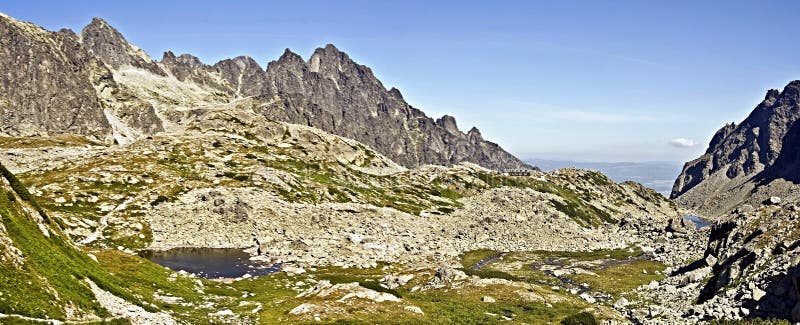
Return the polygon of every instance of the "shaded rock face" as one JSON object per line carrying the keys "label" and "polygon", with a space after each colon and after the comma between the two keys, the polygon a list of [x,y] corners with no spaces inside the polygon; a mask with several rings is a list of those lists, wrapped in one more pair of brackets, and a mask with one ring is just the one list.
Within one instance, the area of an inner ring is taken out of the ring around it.
{"label": "shaded rock face", "polygon": [[[129,142],[139,136],[163,131],[163,126],[152,105],[137,98],[115,81],[109,68],[83,44],[80,37],[70,30],[50,32],[32,24],[22,22],[6,16],[0,16],[0,66],[4,72],[0,78],[0,132],[12,136],[30,136],[68,133],[89,135],[98,140],[111,142],[112,136],[118,142]],[[104,32],[90,32],[86,35],[118,34],[98,18],[86,30],[100,29]],[[107,49],[95,39],[93,45],[99,49]]]}
{"label": "shaded rock face", "polygon": [[[723,202],[709,210],[719,213],[727,212],[750,197],[750,192],[757,192],[759,187],[769,186],[774,180],[781,179],[796,183],[800,178],[800,172],[792,166],[797,166],[798,145],[800,140],[797,122],[800,117],[800,107],[797,102],[800,98],[800,81],[792,81],[781,91],[769,90],[764,99],[745,120],[738,125],[728,123],[714,135],[705,154],[686,164],[673,187],[671,198],[690,207],[703,208],[711,205],[717,199]],[[720,195],[718,199],[708,195]]]}
{"label": "shaded rock face", "polygon": [[93,135],[102,139],[110,133],[110,127],[96,96],[95,90],[90,82],[90,76],[94,70],[101,70],[100,64],[82,48],[77,35],[70,31],[50,32],[32,24],[18,21],[0,14],[0,71],[0,122],[0,133],[15,136],[26,136],[56,133],[75,133]]}
{"label": "shaded rock face", "polygon": [[268,98],[277,96],[280,100],[264,106],[262,113],[272,119],[312,126],[342,136],[354,139],[366,144],[404,166],[413,167],[425,164],[440,164],[447,165],[467,161],[494,169],[531,167],[505,151],[498,145],[484,140],[475,128],[468,134],[459,131],[455,119],[447,115],[435,121],[407,103],[397,89],[386,90],[369,68],[355,63],[345,54],[332,45],[328,45],[324,48],[317,49],[307,63],[298,55],[288,50],[276,61],[270,62],[266,70]]}
{"label": "shaded rock face", "polygon": [[750,311],[750,317],[775,318],[800,321],[800,291],[798,287],[800,283],[800,240],[797,239],[796,230],[800,223],[797,205],[787,207],[768,206],[752,211],[732,213],[716,223],[712,227],[704,257],[706,261],[711,261],[712,275],[702,288],[698,300],[701,304],[706,301],[727,303],[736,308],[744,308]]}

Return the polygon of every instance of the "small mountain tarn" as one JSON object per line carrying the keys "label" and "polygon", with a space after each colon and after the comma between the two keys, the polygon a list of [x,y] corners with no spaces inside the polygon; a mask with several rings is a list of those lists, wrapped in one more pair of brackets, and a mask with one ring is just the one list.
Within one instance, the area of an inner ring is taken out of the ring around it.
{"label": "small mountain tarn", "polygon": [[163,251],[145,250],[138,253],[143,257],[155,263],[177,271],[182,271],[197,275],[201,277],[212,279],[225,278],[235,278],[261,276],[277,272],[281,269],[280,264],[266,264],[258,259],[251,260],[252,255],[240,249],[220,248],[176,248]]}

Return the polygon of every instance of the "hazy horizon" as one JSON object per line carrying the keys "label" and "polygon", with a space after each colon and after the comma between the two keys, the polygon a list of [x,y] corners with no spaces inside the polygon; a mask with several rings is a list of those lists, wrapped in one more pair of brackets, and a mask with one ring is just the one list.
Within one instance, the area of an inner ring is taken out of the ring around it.
{"label": "hazy horizon", "polygon": [[697,3],[587,2],[507,2],[503,6],[454,2],[377,3],[362,1],[304,4],[240,2],[236,4],[201,1],[190,4],[146,1],[131,3],[76,1],[67,6],[53,6],[41,1],[6,1],[0,5],[0,12],[56,30],[64,27],[78,31],[96,15],[103,18],[158,61],[164,51],[194,54],[208,64],[239,55],[252,55],[264,68],[288,47],[307,59],[315,48],[331,43],[360,63],[370,67],[387,88],[398,87],[408,102],[435,118],[447,114],[455,116],[462,131],[476,125],[487,139],[497,143],[522,159],[556,159],[607,162],[688,161],[702,153],[713,133],[727,122],[739,122],[761,101],[768,88],[779,88],[800,75],[792,55],[800,45],[782,40],[792,39],[793,12],[799,5],[792,2],[748,3],[712,2]]}

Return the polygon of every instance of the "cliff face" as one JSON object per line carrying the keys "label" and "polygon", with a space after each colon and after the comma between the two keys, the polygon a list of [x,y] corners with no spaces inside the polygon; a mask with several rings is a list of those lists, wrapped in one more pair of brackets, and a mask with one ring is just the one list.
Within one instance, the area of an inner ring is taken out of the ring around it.
{"label": "cliff face", "polygon": [[129,142],[142,135],[163,131],[163,127],[152,106],[138,99],[115,81],[109,66],[135,63],[120,56],[111,55],[117,47],[134,48],[122,39],[110,40],[106,37],[122,37],[101,20],[96,19],[84,29],[82,38],[69,30],[50,32],[32,24],[19,21],[4,15],[0,15],[0,66],[4,72],[0,78],[0,133],[12,136],[26,136],[70,133],[87,135],[103,141]]}
{"label": "cliff face", "polygon": [[90,74],[95,70],[100,69],[98,62],[82,48],[76,35],[70,31],[49,32],[35,25],[18,21],[4,15],[0,15],[0,94],[0,134],[15,136],[43,135],[64,132],[85,134],[103,138],[110,133],[110,126],[106,118],[90,81]]}
{"label": "cliff face", "polygon": [[769,90],[764,99],[745,120],[738,125],[728,123],[714,135],[705,154],[697,159],[687,163],[674,185],[671,197],[686,206],[712,215],[725,213],[742,203],[758,204],[770,196],[794,195],[795,184],[800,180],[800,173],[796,167],[798,162],[798,147],[800,140],[798,121],[800,117],[800,81],[792,81],[781,91]]}

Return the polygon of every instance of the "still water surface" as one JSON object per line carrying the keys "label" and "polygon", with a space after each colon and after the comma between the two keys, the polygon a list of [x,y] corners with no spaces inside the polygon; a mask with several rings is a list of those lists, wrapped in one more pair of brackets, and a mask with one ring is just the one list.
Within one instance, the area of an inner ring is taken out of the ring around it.
{"label": "still water surface", "polygon": [[155,263],[176,271],[182,270],[204,278],[234,278],[241,277],[247,274],[254,276],[266,275],[280,270],[280,265],[272,265],[250,260],[251,255],[239,249],[197,248],[177,248],[164,251],[142,251],[140,255]]}

